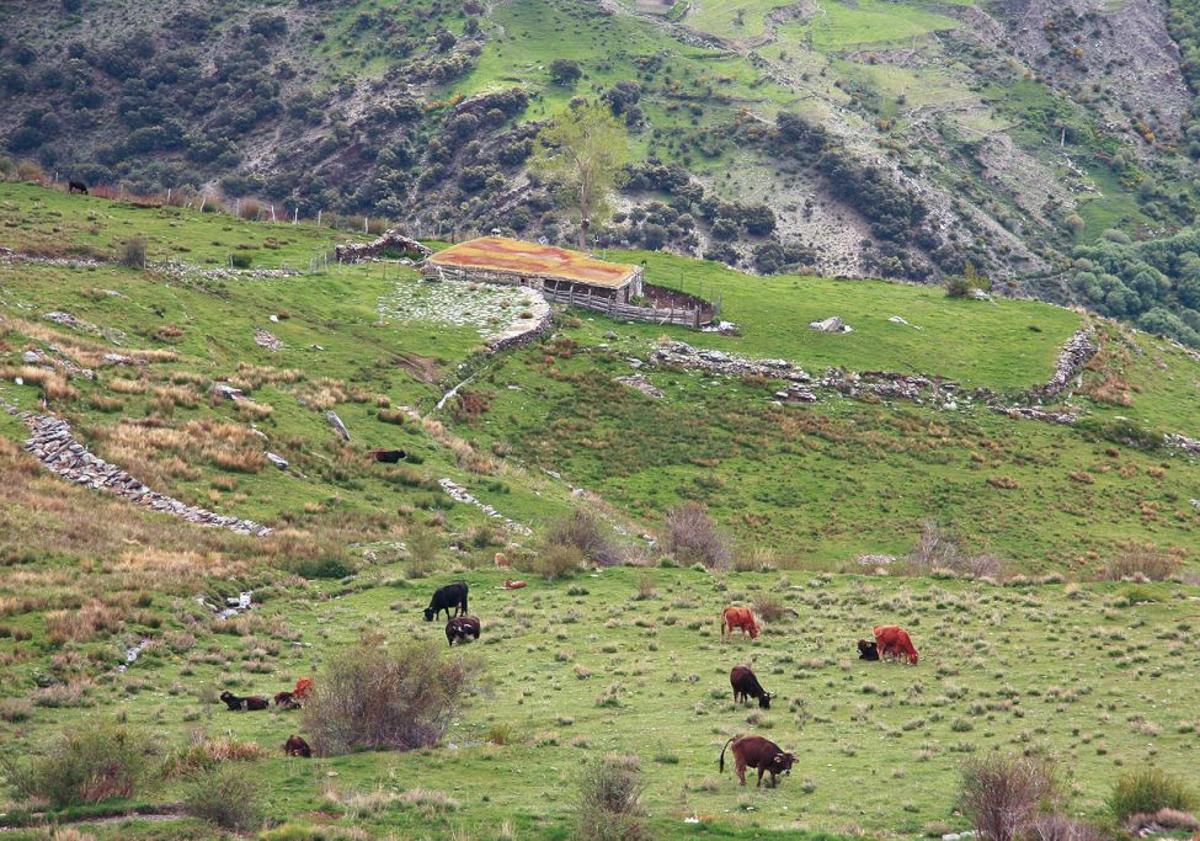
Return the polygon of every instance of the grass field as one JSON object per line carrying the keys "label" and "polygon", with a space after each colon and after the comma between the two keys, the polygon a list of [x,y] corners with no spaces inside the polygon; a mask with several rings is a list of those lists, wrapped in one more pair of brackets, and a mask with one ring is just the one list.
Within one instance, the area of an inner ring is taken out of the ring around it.
{"label": "grass field", "polygon": [[[646,264],[648,280],[719,298],[739,337],[614,322],[587,310],[562,313],[551,337],[518,351],[481,355],[481,334],[513,314],[463,321],[469,286],[421,284],[413,267],[381,262],[271,278],[205,270],[223,217],[102,203],[80,205],[25,185],[0,184],[0,223],[16,221],[17,247],[63,254],[92,237],[154,230],[153,258],[197,263],[177,272],[11,260],[0,263],[0,400],[36,411],[43,397],[95,452],[180,499],[275,526],[264,540],[193,526],[56,479],[21,450],[25,425],[0,411],[0,738],[14,756],[45,751],[59,732],[119,720],[155,738],[154,768],[202,733],[255,743],[263,755],[239,767],[256,780],[266,822],[353,829],[371,838],[574,839],[575,782],[584,763],[609,751],[637,753],[644,773],[646,823],[661,838],[911,837],[967,828],[955,805],[960,761],[992,751],[1046,751],[1061,760],[1071,812],[1101,821],[1107,792],[1121,770],[1149,763],[1183,774],[1193,765],[1197,728],[1190,649],[1200,591],[1187,583],[1096,583],[1099,572],[1131,541],[1156,547],[1188,582],[1196,569],[1198,462],[1149,442],[1148,429],[1198,434],[1193,418],[1200,363],[1157,339],[1098,323],[1103,349],[1070,402],[1088,421],[1075,428],[1009,419],[984,410],[831,397],[809,406],[772,405],[775,383],[642,368],[661,401],[614,382],[666,337],[754,357],[787,357],[819,376],[829,366],[942,374],[971,387],[1015,394],[1047,380],[1062,342],[1084,323],[1077,313],[1028,301],[957,302],[934,288],[801,277],[750,278],[711,264],[640,252],[605,256]],[[365,633],[390,641],[443,638],[441,624],[420,621],[430,590],[457,577],[469,581],[484,637],[467,651],[483,661],[489,678],[437,747],[406,754],[374,752],[306,761],[282,756],[282,740],[303,728],[298,713],[231,714],[213,700],[220,691],[271,694],[340,660]],[[498,549],[538,557],[547,526],[580,506],[624,529],[645,566],[591,572],[506,592],[491,560]],[[96,839],[214,838],[211,825],[177,814],[187,781],[153,771],[130,799],[52,811],[51,821],[139,810],[154,817],[87,824]],[[906,554],[928,520],[1001,562],[1000,583],[864,574],[860,553]],[[658,532],[668,507],[701,500],[735,545],[736,573],[678,567],[633,535]],[[736,731],[764,733],[802,758],[777,791],[743,790],[714,767],[721,744]],[[923,655],[917,668],[858,662],[853,643],[881,621],[907,625]],[[720,642],[715,624],[722,606],[771,597],[798,615],[769,623],[759,641]],[[728,670],[749,661],[777,700],[764,714],[730,703]],[[29,803],[5,788],[0,810],[6,838],[45,838]],[[448,478],[534,532],[527,536],[446,495],[437,481]],[[235,620],[217,620],[196,598],[217,601],[253,589],[256,608]],[[807,322],[838,314],[856,329],[847,335],[818,334]],[[291,261],[331,234],[297,226]],[[250,401],[219,401],[209,390],[220,381],[243,387]],[[399,465],[372,462],[372,447],[405,449]],[[352,441],[338,440],[324,417],[332,409],[347,423]],[[258,242],[279,226],[249,224],[236,235]],[[128,672],[115,669],[136,642],[149,642]],[[54,309],[74,315],[76,328],[45,319]],[[256,328],[283,342],[273,351],[255,341]],[[446,389],[467,379],[458,397],[435,409]],[[287,472],[265,463],[265,449],[286,457]],[[107,220],[100,236],[88,231],[86,213]],[[283,838],[331,837],[293,826]],[[895,798],[863,796],[883,784]]]}
{"label": "grass field", "polygon": [[[1198,677],[1185,640],[1196,618],[1194,590],[1168,585],[1004,588],[950,582],[750,573],[716,577],[687,569],[614,570],[514,593],[498,590],[496,574],[469,573],[474,611],[483,619],[484,637],[468,651],[486,662],[491,686],[449,731],[444,748],[407,754],[369,753],[312,761],[283,758],[277,746],[298,727],[296,713],[233,714],[197,698],[221,688],[268,693],[320,668],[369,629],[393,640],[440,637],[440,624],[423,624],[418,612],[435,581],[389,582],[386,569],[353,587],[276,596],[251,617],[251,637],[204,633],[205,619],[187,625],[199,640],[186,654],[161,647],[126,673],[99,680],[85,708],[37,709],[27,723],[3,726],[10,746],[37,746],[55,729],[117,715],[167,746],[183,744],[190,733],[227,734],[262,745],[270,758],[247,765],[244,772],[271,783],[261,788],[269,820],[356,826],[373,835],[413,838],[570,838],[574,782],[584,759],[608,751],[638,754],[646,777],[645,806],[660,837],[803,838],[806,831],[905,837],[966,828],[954,805],[960,761],[993,751],[1045,751],[1061,760],[1072,813],[1102,819],[1104,798],[1118,773],[1147,762],[1180,774],[1194,764],[1197,722],[1186,686]],[[739,789],[730,771],[719,777],[715,759],[726,737],[739,732],[761,732],[801,757],[778,790]],[[720,641],[715,620],[723,605],[765,595],[797,610],[799,618],[768,624],[760,641]],[[922,656],[917,668],[857,661],[853,642],[881,620],[908,625]],[[775,699],[768,713],[732,704],[727,670],[749,662]],[[99,838],[163,837],[162,825],[133,822],[89,829]],[[427,812],[408,807],[396,796],[417,788],[443,792],[455,805]],[[372,810],[348,817],[323,794],[380,793]],[[135,799],[151,808],[177,797],[177,783],[151,783]],[[161,629],[167,634],[196,610],[181,604]],[[889,798],[863,797],[864,791],[887,787]]]}

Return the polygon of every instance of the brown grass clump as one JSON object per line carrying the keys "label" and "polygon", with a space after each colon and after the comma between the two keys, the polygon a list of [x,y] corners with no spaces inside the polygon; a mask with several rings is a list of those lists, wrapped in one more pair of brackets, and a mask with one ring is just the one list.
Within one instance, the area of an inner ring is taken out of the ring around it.
{"label": "brown grass clump", "polygon": [[192,388],[181,385],[168,385],[155,387],[153,392],[157,401],[161,404],[186,408],[195,408],[200,404],[201,396]]}
{"label": "brown grass clump", "polygon": [[78,610],[56,611],[45,615],[45,621],[49,640],[53,645],[60,646],[67,642],[87,642],[101,636],[106,636],[119,632],[124,623],[124,610],[93,600]]}
{"label": "brown grass clump", "polygon": [[23,366],[11,366],[0,368],[0,379],[14,380],[20,377],[26,384],[38,386],[47,400],[71,400],[78,396],[77,390],[70,385],[66,377],[58,371],[29,365]]}
{"label": "brown grass clump", "polygon": [[753,603],[755,615],[769,623],[779,622],[786,616],[796,612],[786,607],[781,600],[771,594],[763,593],[755,596]]}
{"label": "brown grass clump", "polygon": [[164,768],[164,774],[169,777],[185,775],[226,762],[237,761],[253,761],[264,757],[265,753],[259,745],[253,742],[241,741],[231,736],[211,738],[204,733],[199,731],[192,734],[189,745],[179,750],[168,758]]}
{"label": "brown grass clump", "polygon": [[609,754],[590,763],[580,777],[577,811],[577,837],[586,841],[639,841],[651,838],[652,834],[642,822],[643,813],[641,798],[644,788],[638,757]]}
{"label": "brown grass clump", "polygon": [[170,427],[160,420],[133,421],[125,420],[113,426],[99,428],[93,431],[105,458],[123,466],[143,481],[151,484],[172,474],[163,467],[173,455],[187,465],[209,463],[227,470],[246,473],[257,473],[266,466],[261,439],[249,428],[211,418],[205,418]]}
{"label": "brown grass clump", "polygon": [[142,394],[147,391],[147,387],[146,383],[140,380],[134,380],[121,377],[114,377],[108,384],[109,389],[118,393],[127,395]]}
{"label": "brown grass clump", "polygon": [[234,408],[239,415],[254,421],[260,421],[265,419],[273,413],[273,408],[270,404],[261,403],[244,398],[240,400],[236,401]]}

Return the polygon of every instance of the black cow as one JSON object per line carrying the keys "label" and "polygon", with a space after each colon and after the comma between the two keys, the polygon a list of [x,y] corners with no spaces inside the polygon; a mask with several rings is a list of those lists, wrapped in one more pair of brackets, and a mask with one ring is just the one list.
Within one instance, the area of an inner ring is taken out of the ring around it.
{"label": "black cow", "polygon": [[268,709],[269,703],[267,699],[259,696],[254,696],[242,697],[236,696],[226,690],[219,697],[227,706],[230,711],[258,711]]}
{"label": "black cow", "polygon": [[769,709],[772,696],[763,689],[754,673],[748,666],[738,665],[731,670],[730,677],[730,682],[733,689],[735,703],[745,702],[752,698],[756,698],[759,702],[760,709]]}
{"label": "black cow", "polygon": [[284,744],[284,751],[287,756],[295,756],[307,758],[311,758],[311,748],[303,738],[297,735],[291,735]]}
{"label": "black cow", "polygon": [[445,631],[449,646],[453,646],[455,641],[462,643],[470,637],[478,641],[480,634],[480,623],[477,617],[461,616],[449,620],[446,625]]}
{"label": "black cow", "polygon": [[388,450],[376,449],[371,452],[372,457],[375,461],[385,463],[397,463],[406,458],[407,456],[406,452],[402,450]]}
{"label": "black cow", "polygon": [[873,641],[859,640],[857,646],[860,653],[859,659],[871,661],[877,661],[881,658],[879,656],[877,643]]}
{"label": "black cow", "polygon": [[84,195],[88,195],[89,191],[87,186],[84,182],[73,180],[68,181],[68,193],[71,194],[77,192]]}
{"label": "black cow", "polygon": [[731,744],[735,765],[735,770],[741,785],[745,786],[745,771],[747,767],[754,768],[759,772],[757,785],[761,787],[764,773],[770,773],[770,786],[775,787],[778,783],[776,775],[790,772],[795,760],[794,754],[784,751],[776,744],[764,738],[756,736],[742,736],[729,739],[721,751],[719,762],[719,771],[723,772],[725,751]]}
{"label": "black cow", "polygon": [[465,582],[459,581],[440,588],[433,594],[430,604],[424,611],[425,621],[431,621],[444,609],[449,620],[451,618],[450,609],[456,608],[455,616],[466,615],[468,611],[468,586]]}

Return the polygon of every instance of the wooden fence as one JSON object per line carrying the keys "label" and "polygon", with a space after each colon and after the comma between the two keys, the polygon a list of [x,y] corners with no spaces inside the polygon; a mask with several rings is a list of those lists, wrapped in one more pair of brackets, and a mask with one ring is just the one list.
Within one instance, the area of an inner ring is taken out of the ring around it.
{"label": "wooden fence", "polygon": [[707,322],[706,314],[701,308],[670,308],[642,307],[620,303],[604,296],[585,294],[575,291],[562,291],[543,289],[543,295],[550,301],[599,311],[611,317],[662,324],[671,324],[696,328]]}

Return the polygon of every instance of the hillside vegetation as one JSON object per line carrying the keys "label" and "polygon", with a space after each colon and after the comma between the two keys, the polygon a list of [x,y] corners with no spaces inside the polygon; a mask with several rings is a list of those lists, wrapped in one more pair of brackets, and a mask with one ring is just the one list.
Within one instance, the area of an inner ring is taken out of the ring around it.
{"label": "hillside vegetation", "polygon": [[[184,2],[150,9],[129,0],[69,0],[65,3],[13,2],[0,9],[0,87],[11,106],[0,118],[0,134],[12,155],[34,158],[49,171],[134,190],[258,198],[284,215],[354,214],[401,219],[416,235],[443,238],[500,227],[530,237],[569,240],[575,222],[527,165],[537,132],[578,96],[605,102],[627,127],[637,155],[622,177],[621,209],[597,236],[601,245],[675,251],[761,272],[810,271],[829,275],[901,277],[926,282],[967,269],[1056,301],[1075,301],[1195,345],[1200,325],[1194,294],[1195,159],[1200,150],[1195,115],[1194,28],[1185,2],[1002,5],[973,3],[709,2],[657,3],[521,0],[493,3],[412,0]],[[1109,260],[1094,252],[1132,239],[1172,253],[1169,259]]]}
{"label": "hillside vegetation", "polygon": [[[616,321],[588,309],[557,312],[548,334],[519,349],[488,353],[487,338],[530,317],[519,297],[461,282],[424,282],[406,260],[341,265],[327,258],[338,233],[318,225],[243,221],[225,213],[76,196],[30,184],[1,182],[0,431],[0,738],[12,747],[0,822],[14,838],[44,837],[47,821],[77,822],[96,839],[207,838],[239,826],[265,837],[576,838],[579,769],[609,752],[639,757],[643,828],[659,837],[908,837],[968,829],[956,807],[962,759],[998,751],[1053,754],[1069,776],[1062,809],[1095,822],[1111,821],[1104,801],[1122,770],[1148,763],[1186,775],[1196,738],[1189,636],[1195,621],[1200,462],[1168,434],[1194,438],[1200,362],[1192,351],[1102,318],[1029,300],[952,298],[933,286],[795,275],[761,278],[702,261],[652,252],[609,251],[605,256],[645,264],[647,280],[719,300],[735,335]],[[307,675],[319,681],[406,651],[430,670],[445,646],[442,622],[421,621],[433,589],[464,579],[483,635],[445,661],[466,676],[464,706],[417,749],[288,759],[280,748],[292,733],[316,741],[305,711],[228,712],[218,693],[273,696]],[[32,419],[59,416],[91,453],[180,502],[270,527],[264,536],[202,527],[52,474],[25,447]],[[55,800],[29,781],[64,733],[132,733],[151,737],[136,784]],[[741,789],[714,765],[722,744],[739,731],[764,734],[801,758],[779,789]],[[731,376],[657,361],[680,341],[731,359],[782,360],[810,373],[811,402],[777,396],[789,383],[765,373]],[[702,503],[729,558],[693,557],[676,545],[665,520],[683,503]],[[908,626],[922,655],[917,668],[856,660],[854,641],[891,622]],[[776,696],[769,711],[733,706],[727,675],[745,661]],[[750,603],[765,623],[760,639],[721,641],[716,625],[722,607]],[[1081,330],[1098,350],[1054,397],[1036,398]],[[890,383],[929,380],[908,397],[870,391],[874,371]],[[1074,423],[1018,419],[994,407],[1073,415]],[[841,315],[853,332],[818,333],[807,322]],[[563,537],[580,510],[599,538]],[[863,781],[888,784],[895,798],[863,798]],[[394,464],[374,460],[374,450],[403,450]],[[493,569],[498,551],[517,569]],[[604,555],[627,565],[583,564]]]}

